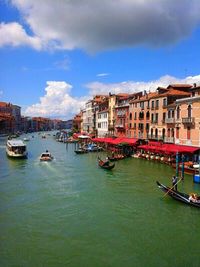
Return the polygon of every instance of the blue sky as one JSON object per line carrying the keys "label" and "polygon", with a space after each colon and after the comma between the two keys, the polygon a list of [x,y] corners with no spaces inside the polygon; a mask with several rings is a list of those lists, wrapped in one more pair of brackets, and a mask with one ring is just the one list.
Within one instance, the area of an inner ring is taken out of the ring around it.
{"label": "blue sky", "polygon": [[85,102],[95,94],[100,94],[126,92],[132,92],[144,90],[154,91],[157,86],[166,86],[171,83],[195,83],[200,84],[200,1],[196,0],[166,0],[118,0],[114,1],[104,0],[100,1],[94,0],[59,1],[49,0],[40,1],[34,0],[0,0],[0,56],[1,60],[0,69],[0,100],[13,103],[21,106],[23,115],[51,117],[70,119],[83,107]]}

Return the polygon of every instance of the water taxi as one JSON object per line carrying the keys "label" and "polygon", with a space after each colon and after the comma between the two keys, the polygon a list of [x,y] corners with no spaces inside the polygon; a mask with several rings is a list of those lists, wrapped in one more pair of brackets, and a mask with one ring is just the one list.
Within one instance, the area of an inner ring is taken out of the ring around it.
{"label": "water taxi", "polygon": [[40,161],[50,161],[54,158],[53,157],[50,152],[47,151],[43,153],[40,155]]}
{"label": "water taxi", "polygon": [[9,157],[18,158],[26,158],[27,156],[27,152],[26,145],[22,140],[18,140],[12,139],[13,140],[8,140],[6,146],[6,152]]}

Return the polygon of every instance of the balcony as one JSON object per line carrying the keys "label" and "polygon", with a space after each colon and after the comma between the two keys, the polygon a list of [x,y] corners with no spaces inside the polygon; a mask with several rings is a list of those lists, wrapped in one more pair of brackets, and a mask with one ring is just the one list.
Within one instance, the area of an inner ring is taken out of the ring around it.
{"label": "balcony", "polygon": [[194,117],[184,117],[186,118],[182,118],[182,123],[185,124],[193,124],[194,122]]}
{"label": "balcony", "polygon": [[139,117],[139,120],[144,120],[144,117]]}
{"label": "balcony", "polygon": [[152,124],[157,124],[158,122],[158,120],[156,119],[152,120],[151,121]]}
{"label": "balcony", "polygon": [[173,137],[165,137],[164,140],[164,142],[169,143],[174,143],[175,142],[175,138]]}
{"label": "balcony", "polygon": [[166,124],[171,124],[175,123],[175,118],[166,118],[165,121]]}
{"label": "balcony", "polygon": [[118,128],[125,128],[125,125],[123,124],[116,124],[115,127]]}

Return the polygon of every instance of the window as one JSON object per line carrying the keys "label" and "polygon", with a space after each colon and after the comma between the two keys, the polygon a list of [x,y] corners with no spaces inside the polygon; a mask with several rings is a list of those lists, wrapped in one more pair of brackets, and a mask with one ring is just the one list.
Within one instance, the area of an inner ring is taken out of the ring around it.
{"label": "window", "polygon": [[151,105],[152,103],[152,108],[154,108],[154,101],[152,101],[152,102]]}
{"label": "window", "polygon": [[162,137],[164,140],[165,136],[165,129],[163,127],[162,132]]}
{"label": "window", "polygon": [[153,129],[151,129],[151,137],[153,137]]}
{"label": "window", "polygon": [[148,110],[146,114],[146,119],[148,120],[150,116],[150,112]]}
{"label": "window", "polygon": [[158,138],[158,129],[156,127],[155,132],[155,138]]}
{"label": "window", "polygon": [[129,114],[129,119],[132,120],[132,113]]}
{"label": "window", "polygon": [[163,113],[163,121],[165,124],[166,113]]}
{"label": "window", "polygon": [[188,117],[191,118],[191,113],[192,109],[190,104],[188,107]]}
{"label": "window", "polygon": [[167,105],[167,99],[165,99],[167,98],[163,99],[163,106],[166,107]]}
{"label": "window", "polygon": [[155,121],[158,122],[158,113],[154,114],[157,115],[155,117]]}
{"label": "window", "polygon": [[176,138],[179,139],[179,127],[177,127],[176,130]]}
{"label": "window", "polygon": [[180,117],[180,107],[178,105],[177,110],[177,119],[181,118]]}
{"label": "window", "polygon": [[191,131],[190,127],[187,127],[187,140],[190,140],[191,138]]}
{"label": "window", "polygon": [[135,121],[137,118],[137,113],[135,112],[134,117]]}
{"label": "window", "polygon": [[156,108],[159,108],[159,100],[156,100]]}

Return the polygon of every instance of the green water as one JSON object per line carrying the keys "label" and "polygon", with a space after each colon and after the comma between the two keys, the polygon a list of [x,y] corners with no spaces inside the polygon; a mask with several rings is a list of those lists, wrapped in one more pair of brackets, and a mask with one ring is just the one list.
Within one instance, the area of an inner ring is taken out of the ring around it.
{"label": "green water", "polygon": [[[47,139],[43,139],[37,134],[27,144],[29,156],[27,160],[12,160],[7,158],[5,152],[5,139],[0,139],[0,257],[0,266],[7,267],[55,267],[59,266],[80,267],[141,267],[172,266],[176,267],[191,266],[200,267],[200,210],[177,202],[167,196],[163,197],[163,193],[156,185],[156,180],[171,186],[171,177],[174,172],[169,166],[139,159],[130,158],[117,162],[115,167],[111,172],[98,168],[97,163],[97,153],[91,153],[77,156],[74,152],[74,144],[68,145],[67,150],[65,144],[56,142],[51,135]],[[192,183],[192,176],[186,176],[184,182],[178,186],[181,191],[189,192],[194,191],[200,194],[200,185]],[[54,155],[55,159],[51,162],[40,162],[38,156],[47,149]],[[106,155],[101,152],[100,156]]]}

